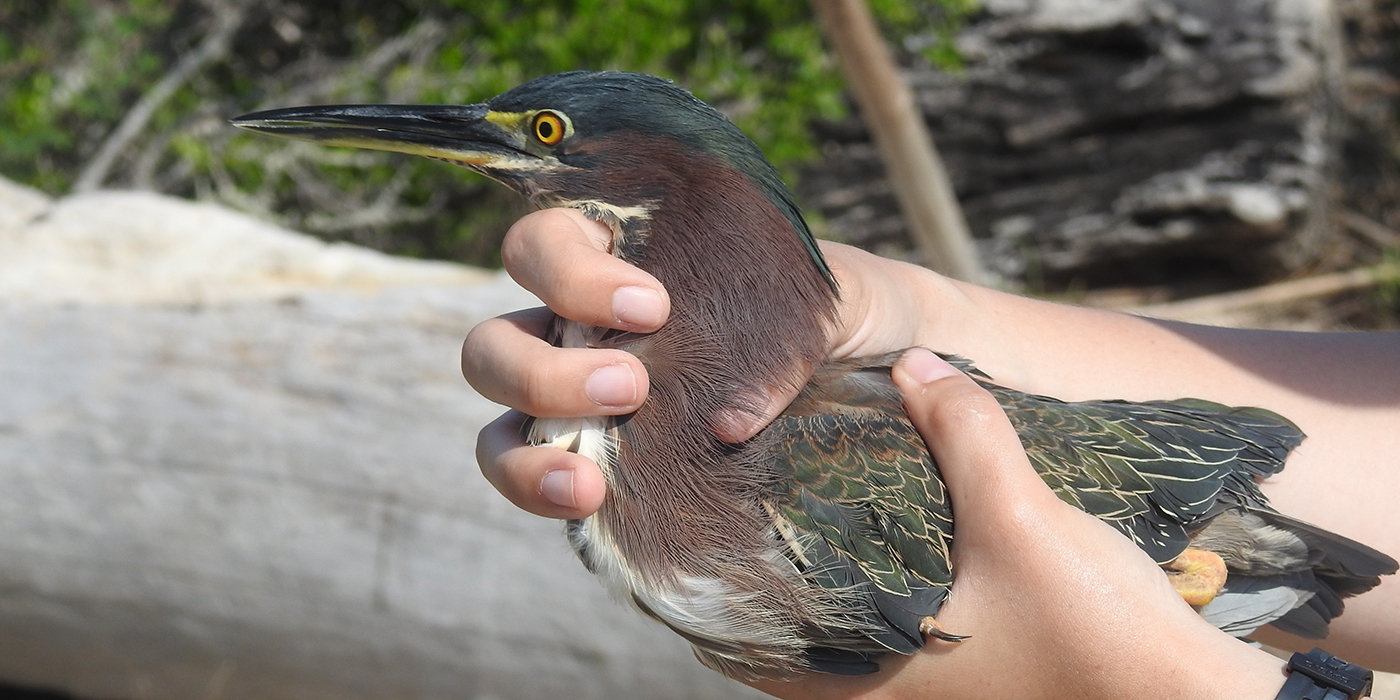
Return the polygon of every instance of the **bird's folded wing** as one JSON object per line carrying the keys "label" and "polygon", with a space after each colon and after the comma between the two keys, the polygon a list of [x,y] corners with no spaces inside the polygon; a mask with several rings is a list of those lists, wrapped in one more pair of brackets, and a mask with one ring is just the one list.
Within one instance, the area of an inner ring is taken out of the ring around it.
{"label": "bird's folded wing", "polygon": [[1235,409],[1199,400],[1145,402],[1097,401],[1069,403],[989,385],[1018,431],[1032,464],[1060,498],[1122,530],[1159,563],[1169,562],[1188,546],[1189,534],[1222,509],[1233,506],[1266,506],[1254,479],[1279,472],[1289,451],[1302,440],[1303,434],[1284,418],[1260,409]]}

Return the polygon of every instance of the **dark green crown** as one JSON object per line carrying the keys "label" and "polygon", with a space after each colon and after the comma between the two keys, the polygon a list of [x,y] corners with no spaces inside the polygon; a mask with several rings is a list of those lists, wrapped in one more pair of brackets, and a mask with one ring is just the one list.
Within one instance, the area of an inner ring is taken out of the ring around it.
{"label": "dark green crown", "polygon": [[[584,139],[616,133],[645,134],[670,138],[719,158],[750,178],[791,223],[829,283],[835,288],[835,281],[800,210],[780,174],[748,136],[720,112],[668,79],[645,74],[616,71],[571,71],[540,77],[496,96],[486,103],[490,109],[507,113],[551,108],[572,116],[576,136]],[[561,161],[568,163],[568,155],[561,155]]]}

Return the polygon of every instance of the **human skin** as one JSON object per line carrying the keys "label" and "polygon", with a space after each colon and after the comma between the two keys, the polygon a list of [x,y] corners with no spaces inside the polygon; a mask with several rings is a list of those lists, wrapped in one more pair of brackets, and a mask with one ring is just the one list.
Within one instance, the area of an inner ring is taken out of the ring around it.
{"label": "human skin", "polygon": [[[1400,553],[1400,534],[1389,513],[1400,492],[1400,418],[1400,333],[1297,333],[1210,328],[1038,301],[953,281],[924,269],[825,241],[821,246],[841,286],[839,317],[831,332],[831,357],[873,355],[919,345],[968,357],[1003,385],[1069,400],[1112,398],[1135,400],[1187,397],[1268,408],[1290,418],[1309,435],[1280,475],[1263,482],[1262,489],[1279,510],[1393,554]],[[579,455],[521,444],[518,428],[522,413],[541,416],[623,415],[646,400],[646,373],[638,359],[623,351],[551,348],[540,339],[548,313],[539,308],[486,322],[471,331],[463,348],[463,375],[486,397],[516,409],[482,431],[477,458],[488,479],[518,507],[548,517],[578,518],[594,512],[601,503],[605,488],[598,467]],[[608,230],[571,210],[547,210],[522,218],[507,235],[502,255],[510,274],[560,315],[590,324],[646,332],[661,326],[670,310],[664,290],[652,276],[606,254]],[[1377,589],[1348,601],[1346,614],[1333,622],[1327,649],[1350,661],[1380,670],[1400,670],[1400,583],[1390,576]],[[736,441],[755,433],[791,399],[775,394],[768,415],[744,422],[717,421],[717,432]],[[1305,650],[1315,644],[1265,628],[1256,638],[1283,648]],[[968,589],[966,569],[975,560],[960,556],[956,591]],[[973,511],[963,507],[959,515],[959,543]],[[920,665],[935,652],[920,654],[907,664]]]}

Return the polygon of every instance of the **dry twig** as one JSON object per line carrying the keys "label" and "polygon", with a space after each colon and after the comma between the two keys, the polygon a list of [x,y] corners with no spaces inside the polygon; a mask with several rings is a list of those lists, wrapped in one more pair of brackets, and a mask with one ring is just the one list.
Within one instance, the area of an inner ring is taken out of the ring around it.
{"label": "dry twig", "polygon": [[848,87],[854,95],[887,170],[887,175],[914,241],[929,266],[954,278],[976,282],[987,281],[951,184],[908,85],[904,81],[864,0],[811,0],[824,30],[846,74]]}
{"label": "dry twig", "polygon": [[1348,230],[1358,235],[1383,250],[1400,248],[1400,232],[1351,210],[1343,210],[1338,213],[1338,219]]}
{"label": "dry twig", "polygon": [[1210,322],[1244,312],[1371,287],[1400,279],[1400,268],[1393,264],[1381,264],[1271,284],[1249,289],[1166,303],[1142,306],[1128,310],[1133,313],[1164,319],[1197,322]]}
{"label": "dry twig", "polygon": [[168,100],[194,75],[208,65],[223,58],[227,53],[231,40],[246,18],[253,0],[233,0],[211,4],[215,25],[195,49],[181,58],[174,67],[143,95],[108,136],[77,178],[73,187],[74,192],[90,191],[101,186],[119,156],[146,126],[163,104]]}

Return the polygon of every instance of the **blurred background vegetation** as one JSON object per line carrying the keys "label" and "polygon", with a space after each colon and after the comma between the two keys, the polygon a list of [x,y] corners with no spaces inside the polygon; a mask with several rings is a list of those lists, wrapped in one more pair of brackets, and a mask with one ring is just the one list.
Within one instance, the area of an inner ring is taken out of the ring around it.
{"label": "blurred background vegetation", "polygon": [[[481,101],[525,80],[555,71],[583,68],[637,70],[674,78],[729,115],[787,172],[816,155],[809,123],[845,115],[840,72],[826,53],[808,3],[788,0],[753,0],[738,5],[720,0],[57,0],[0,4],[0,174],[54,195],[102,187],[133,188],[218,201],[292,228],[397,254],[497,265],[499,237],[527,204],[466,170],[407,156],[289,144],[236,132],[225,120],[256,109],[316,103],[358,102],[467,103]],[[951,31],[974,9],[975,0],[871,0],[886,31],[935,64],[955,65]]]}

